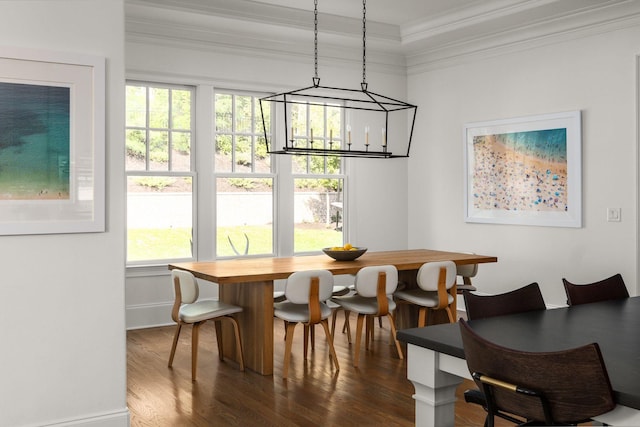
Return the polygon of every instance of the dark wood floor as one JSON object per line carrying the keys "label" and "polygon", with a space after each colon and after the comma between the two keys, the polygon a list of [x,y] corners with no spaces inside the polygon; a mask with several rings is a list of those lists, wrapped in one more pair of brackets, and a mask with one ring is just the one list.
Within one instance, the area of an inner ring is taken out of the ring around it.
{"label": "dark wood floor", "polygon": [[[251,371],[239,372],[236,362],[218,359],[213,324],[206,324],[201,328],[198,370],[198,380],[192,383],[190,372],[190,327],[184,327],[172,369],[167,368],[167,364],[174,328],[168,327],[129,331],[127,335],[128,361],[128,394],[127,403],[131,413],[132,427],[153,426],[313,426],[414,426],[413,386],[406,378],[406,360],[398,359],[394,347],[389,345],[387,324],[381,329],[376,326],[376,337],[371,350],[361,352],[360,368],[356,369],[352,366],[352,349],[344,334],[336,333],[335,345],[341,369],[337,374],[330,364],[326,344],[321,328],[317,332],[315,351],[304,361],[302,355],[302,327],[297,325],[288,380],[281,379],[284,346],[282,322],[276,322],[275,333],[274,376],[263,376]],[[484,411],[461,400],[461,393],[474,384],[466,381],[458,389],[459,398],[456,407],[456,426],[482,426],[484,418]],[[508,425],[499,419],[498,426]]]}

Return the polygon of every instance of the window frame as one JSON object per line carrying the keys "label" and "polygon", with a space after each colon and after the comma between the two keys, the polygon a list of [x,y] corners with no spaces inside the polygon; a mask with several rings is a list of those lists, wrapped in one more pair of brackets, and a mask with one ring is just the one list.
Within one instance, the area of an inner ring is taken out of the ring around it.
{"label": "window frame", "polygon": [[[150,143],[146,142],[145,169],[133,170],[127,169],[126,136],[125,137],[125,185],[128,185],[129,178],[133,176],[191,178],[191,228],[192,232],[191,257],[154,259],[130,261],[128,257],[129,230],[128,219],[129,205],[128,201],[129,191],[125,192],[126,199],[125,210],[125,262],[127,267],[145,267],[159,265],[166,265],[171,262],[194,261],[198,259],[198,229],[197,225],[198,191],[196,163],[197,153],[197,123],[196,119],[197,95],[197,85],[149,81],[138,79],[125,79],[125,115],[126,113],[126,91],[128,86],[140,86],[146,88],[145,101],[146,110],[145,115],[145,126],[128,126],[125,119],[125,135],[130,129],[141,130],[145,133],[145,140],[150,141],[149,132],[159,130],[168,132],[168,159],[169,164],[167,170],[150,170]],[[149,100],[149,88],[176,90],[187,90],[191,93],[190,106],[191,110],[190,119],[190,131],[191,137],[190,144],[189,171],[174,171],[171,163],[172,139],[171,112],[173,105],[169,100],[169,126],[165,128],[154,128],[150,127]]]}

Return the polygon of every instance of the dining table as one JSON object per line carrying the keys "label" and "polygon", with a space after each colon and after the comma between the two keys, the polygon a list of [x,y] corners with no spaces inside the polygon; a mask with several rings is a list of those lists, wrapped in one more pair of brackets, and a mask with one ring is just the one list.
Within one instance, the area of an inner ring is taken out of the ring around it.
{"label": "dining table", "polygon": [[[416,272],[424,263],[449,260],[459,265],[489,263],[497,262],[497,257],[477,254],[424,249],[407,249],[409,250],[369,251],[353,261],[337,261],[324,254],[286,257],[248,257],[222,260],[170,263],[168,268],[190,271],[196,278],[219,284],[219,300],[240,306],[244,309],[238,316],[240,326],[245,364],[250,369],[264,375],[272,375],[274,342],[273,319],[274,301],[273,296],[275,280],[286,279],[292,272],[320,269],[325,269],[336,275],[355,275],[361,268],[369,266],[394,265],[398,270],[399,279],[409,287],[416,286]],[[236,354],[235,343],[231,329],[224,327],[222,333],[224,356],[231,358]],[[454,298],[453,308],[455,311],[456,297],[455,287],[451,293]]]}
{"label": "dining table", "polygon": [[[533,352],[553,352],[577,347],[595,342],[599,345],[611,383],[617,405],[614,410],[596,417],[595,421],[614,426],[640,426],[640,342],[637,332],[640,321],[640,296],[579,305],[542,310],[468,321],[471,328],[484,338],[504,347]],[[453,427],[455,423],[456,390],[465,378],[472,379],[465,360],[465,353],[458,322],[398,331],[398,339],[407,344],[407,377],[414,384],[415,425],[422,427]]]}

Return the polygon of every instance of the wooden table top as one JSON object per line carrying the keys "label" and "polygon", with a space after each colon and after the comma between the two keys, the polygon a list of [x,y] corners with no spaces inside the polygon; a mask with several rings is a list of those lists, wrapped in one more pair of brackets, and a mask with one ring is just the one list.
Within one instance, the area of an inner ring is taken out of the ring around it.
{"label": "wooden table top", "polygon": [[404,250],[373,252],[367,252],[355,261],[336,261],[324,254],[320,255],[287,257],[247,258],[229,260],[175,263],[169,265],[169,269],[181,269],[189,271],[199,278],[220,284],[254,282],[282,279],[286,279],[292,272],[317,269],[325,269],[331,271],[334,275],[345,274],[354,274],[364,266],[395,265],[398,270],[416,270],[426,262],[452,260],[458,265],[497,262],[497,257],[473,254],[422,249]]}

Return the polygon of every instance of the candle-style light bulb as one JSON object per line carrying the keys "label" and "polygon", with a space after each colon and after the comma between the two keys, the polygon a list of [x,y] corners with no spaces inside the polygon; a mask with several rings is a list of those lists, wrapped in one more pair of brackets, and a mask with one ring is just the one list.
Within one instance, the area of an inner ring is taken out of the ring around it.
{"label": "candle-style light bulb", "polygon": [[382,146],[386,146],[387,144],[386,133],[386,129],[384,128],[382,128]]}

